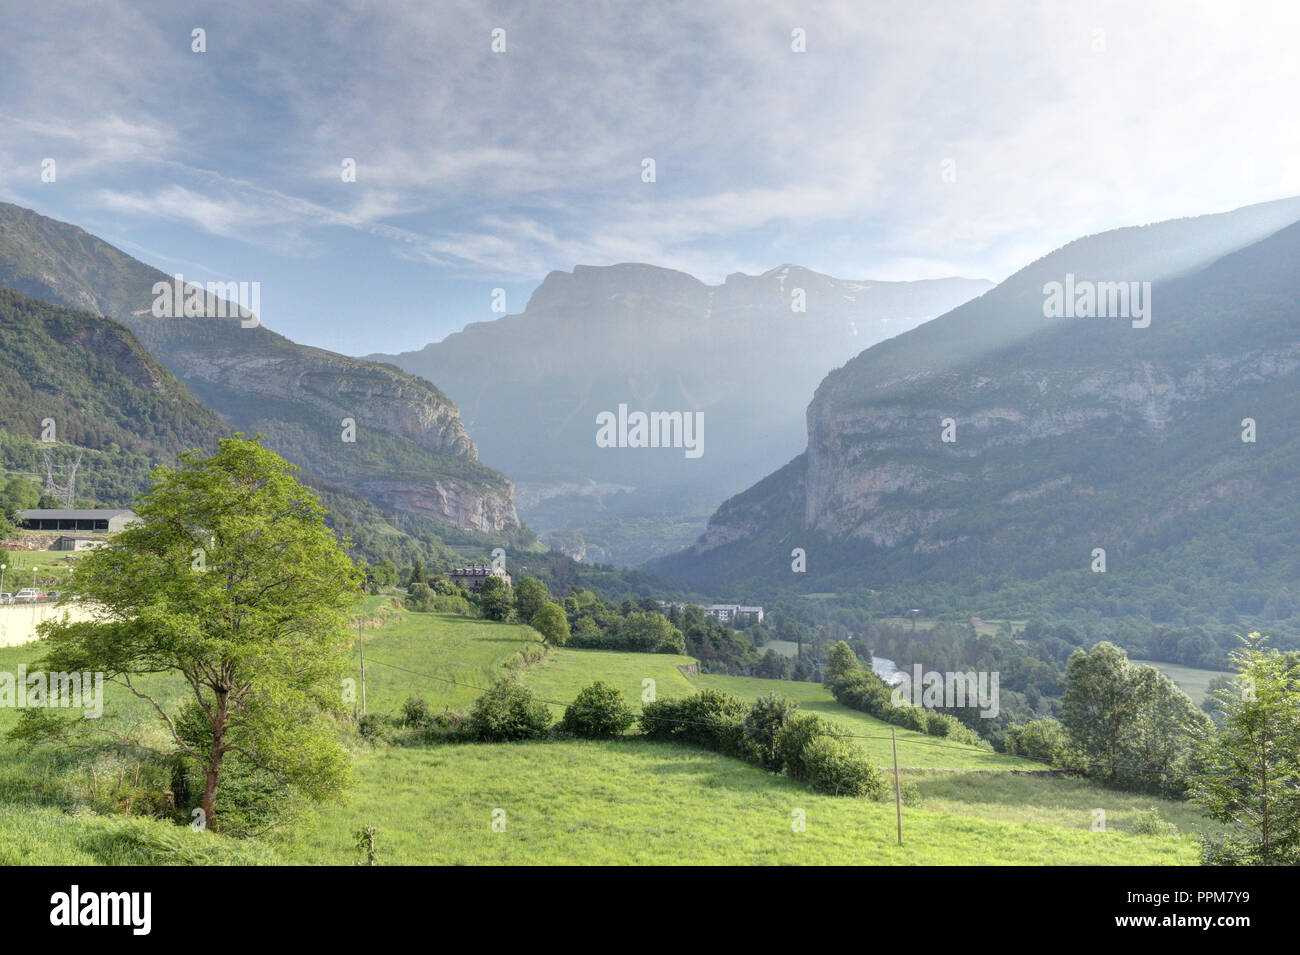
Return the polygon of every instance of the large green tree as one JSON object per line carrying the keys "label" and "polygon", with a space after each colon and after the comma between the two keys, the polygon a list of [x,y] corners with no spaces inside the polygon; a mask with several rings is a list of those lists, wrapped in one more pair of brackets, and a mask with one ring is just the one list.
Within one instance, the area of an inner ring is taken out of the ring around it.
{"label": "large green tree", "polygon": [[545,584],[539,579],[532,577],[525,577],[514,586],[513,591],[514,606],[517,617],[524,621],[531,621],[538,611],[551,600],[551,596]]}
{"label": "large green tree", "polygon": [[1253,632],[1231,659],[1238,675],[1234,686],[1217,691],[1217,704],[1224,717],[1220,732],[1207,731],[1198,739],[1201,770],[1192,780],[1190,794],[1212,819],[1232,825],[1232,834],[1219,843],[1207,843],[1207,863],[1300,864],[1300,669],[1293,660],[1264,647],[1261,635]]}
{"label": "large green tree", "polygon": [[1123,650],[1105,641],[1088,650],[1074,650],[1067,665],[1061,722],[1069,734],[1072,747],[1082,760],[1082,769],[1090,776],[1125,789],[1181,795],[1187,780],[1187,758],[1191,753],[1194,735],[1203,731],[1210,721],[1170,679],[1151,667],[1131,664]]}
{"label": "large green tree", "polygon": [[569,624],[562,607],[558,603],[546,602],[533,616],[530,622],[532,627],[540,633],[546,646],[562,646],[567,643],[570,635]]}
{"label": "large green tree", "polygon": [[[289,795],[318,799],[337,794],[348,781],[348,760],[328,717],[341,709],[350,642],[346,613],[355,603],[362,577],[324,521],[325,513],[314,492],[295,480],[295,467],[257,442],[236,434],[206,458],[196,451],[182,454],[175,469],[159,468],[135,509],[141,520],[115,537],[112,546],[91,551],[80,562],[68,589],[87,602],[94,619],[46,623],[46,667],[52,671],[100,672],[152,706],[155,727],[129,727],[109,719],[60,721],[49,710],[31,711],[19,734],[60,738],[73,745],[115,747],[196,762],[203,776],[201,806],[208,829],[218,829],[217,808],[224,760],[230,754],[267,775]],[[158,682],[140,680],[148,674],[167,674],[184,682],[189,703],[203,712],[198,737],[174,704],[174,689],[157,691]]]}
{"label": "large green tree", "polygon": [[513,603],[510,587],[501,576],[489,575],[484,580],[478,595],[478,603],[485,616],[493,620],[504,621],[509,619],[513,609]]}

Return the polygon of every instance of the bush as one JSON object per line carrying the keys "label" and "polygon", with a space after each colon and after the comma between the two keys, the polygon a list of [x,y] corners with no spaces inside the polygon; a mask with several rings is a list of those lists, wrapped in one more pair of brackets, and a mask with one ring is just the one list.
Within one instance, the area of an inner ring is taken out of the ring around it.
{"label": "bush", "polygon": [[1134,832],[1143,835],[1163,836],[1174,835],[1178,834],[1178,828],[1173,824],[1162,820],[1156,808],[1151,808],[1140,813],[1134,825]]}
{"label": "bush", "polygon": [[564,731],[588,738],[613,738],[621,735],[634,724],[636,718],[631,708],[624,700],[620,691],[611,684],[599,681],[582,689],[566,710],[560,726]]}
{"label": "bush", "polygon": [[681,706],[679,700],[657,700],[643,704],[640,722],[642,733],[650,739],[664,740],[673,738],[681,718]]}
{"label": "bush", "polygon": [[831,731],[830,725],[818,715],[810,713],[796,713],[786,723],[776,735],[774,742],[774,755],[781,769],[794,779],[807,779],[808,771],[804,757],[807,747],[814,739],[828,735]]}
{"label": "bush", "polygon": [[552,721],[548,706],[538,700],[530,690],[514,680],[504,679],[496,682],[479,696],[471,709],[470,718],[471,730],[476,739],[487,741],[506,741],[539,738],[545,735]]}
{"label": "bush", "polygon": [[391,735],[389,728],[381,717],[376,714],[371,713],[360,717],[357,724],[358,732],[362,739],[372,743],[382,743],[390,741]]}
{"label": "bush", "polygon": [[861,796],[874,798],[885,790],[883,780],[877,769],[854,747],[845,741],[821,734],[813,738],[803,750],[801,756],[807,774],[806,781],[816,791],[831,795]]}
{"label": "bush", "polygon": [[729,755],[742,755],[744,738],[742,722],[747,709],[743,701],[722,691],[707,688],[681,701],[676,735],[688,742]]}
{"label": "bush", "polygon": [[743,722],[747,707],[742,701],[721,691],[707,688],[681,700],[655,701],[642,706],[641,724],[644,734],[653,739],[674,739],[691,743],[729,755],[743,755]]}
{"label": "bush", "polygon": [[776,749],[776,740],[779,733],[796,711],[797,704],[778,694],[773,693],[760,698],[753,704],[742,722],[747,757],[771,771],[780,772],[782,765]]}
{"label": "bush", "polygon": [[403,702],[401,709],[402,719],[405,724],[412,727],[422,727],[428,723],[430,718],[430,711],[427,703],[423,698],[416,696],[410,696]]}
{"label": "bush", "polygon": [[426,582],[416,582],[409,585],[407,596],[403,600],[403,605],[406,609],[419,612],[428,611],[431,607],[434,596],[433,591]]}
{"label": "bush", "polygon": [[927,711],[922,707],[910,705],[892,706],[886,718],[888,722],[900,727],[924,733],[927,728]]}
{"label": "bush", "polygon": [[476,608],[463,595],[457,594],[436,596],[430,601],[430,610],[437,612],[452,613],[467,617],[477,617]]}
{"label": "bush", "polygon": [[1058,720],[1051,718],[1040,718],[1023,725],[1008,727],[1005,737],[1005,748],[1007,753],[1041,761],[1050,765],[1059,765],[1069,743],[1068,736],[1063,726]]}
{"label": "bush", "polygon": [[953,723],[959,723],[955,718],[936,711],[928,711],[925,715],[925,730],[928,735],[939,737],[948,737]]}

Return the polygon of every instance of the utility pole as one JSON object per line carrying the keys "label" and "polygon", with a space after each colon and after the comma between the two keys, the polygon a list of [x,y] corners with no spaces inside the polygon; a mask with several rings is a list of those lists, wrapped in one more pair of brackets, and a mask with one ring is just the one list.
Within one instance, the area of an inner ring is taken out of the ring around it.
{"label": "utility pole", "polygon": [[902,846],[901,797],[897,752],[896,733],[896,728],[891,725],[891,737],[893,752],[894,772],[898,841],[898,845]]}

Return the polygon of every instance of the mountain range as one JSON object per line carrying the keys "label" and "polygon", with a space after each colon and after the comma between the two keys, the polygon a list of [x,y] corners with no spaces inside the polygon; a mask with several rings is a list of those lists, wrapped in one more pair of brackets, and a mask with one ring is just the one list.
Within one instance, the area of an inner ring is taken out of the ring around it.
{"label": "mountain range", "polygon": [[[802,454],[721,505],[694,546],[650,564],[651,570],[705,587],[888,594],[904,612],[926,587],[929,601],[956,609],[1021,612],[1027,604],[1061,612],[1089,609],[1174,622],[1193,612],[1230,622],[1291,620],[1300,610],[1300,536],[1293,480],[1300,458],[1300,199],[1287,199],[1221,214],[1122,229],[1080,239],[1030,264],[988,293],[912,331],[875,345],[824,378],[807,409],[807,445]],[[1054,285],[1148,290],[1149,324],[1123,317],[1054,317],[1047,303]]]}
{"label": "mountain range", "polygon": [[[415,352],[369,355],[437,383],[456,402],[483,452],[518,483],[520,513],[543,538],[574,555],[634,564],[687,543],[703,529],[705,517],[719,502],[797,453],[804,441],[803,414],[809,395],[825,374],[875,342],[907,330],[989,289],[990,282],[955,278],[910,282],[846,281],[788,264],[756,276],[735,273],[714,287],[682,272],[643,264],[626,264],[550,272],[520,313],[473,324]],[[681,447],[602,447],[597,440],[597,417],[621,413],[658,412],[688,416],[700,422],[703,438],[699,452],[687,455]]]}
{"label": "mountain range", "polygon": [[530,536],[515,513],[512,482],[482,462],[453,402],[430,382],[395,368],[295,343],[233,310],[218,318],[210,309],[201,317],[156,317],[156,284],[172,284],[172,277],[137,260],[83,230],[11,204],[0,204],[0,284],[37,299],[111,319],[121,328],[159,362],[229,430],[265,434],[268,445],[302,467],[314,482],[346,495],[348,513],[375,515],[380,509],[391,517],[388,530],[401,537],[397,524],[434,538],[467,534],[526,543]]}

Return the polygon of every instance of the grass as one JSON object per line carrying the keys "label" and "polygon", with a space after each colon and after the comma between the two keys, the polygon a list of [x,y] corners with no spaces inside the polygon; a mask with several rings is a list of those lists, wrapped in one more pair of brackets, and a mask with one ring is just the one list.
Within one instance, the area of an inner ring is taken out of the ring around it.
{"label": "grass", "polygon": [[[354,834],[365,824],[375,825],[380,864],[591,864],[598,865],[759,864],[1082,864],[1115,865],[1194,864],[1197,850],[1190,838],[1141,836],[1117,829],[1097,834],[1085,826],[984,818],[925,807],[904,809],[904,846],[897,846],[893,803],[815,795],[791,780],[766,773],[740,761],[675,744],[630,740],[612,744],[580,741],[374,750],[357,756],[359,783],[349,804],[320,810],[315,829],[277,847],[279,860],[317,865],[360,862]],[[492,813],[504,809],[505,832],[491,831]],[[793,832],[794,810],[804,810],[807,831]]]}
{"label": "grass", "polygon": [[1224,671],[1200,669],[1181,665],[1154,661],[1132,659],[1132,663],[1155,668],[1170,678],[1199,706],[1208,697],[1208,689],[1210,681],[1219,676],[1234,676],[1231,672]]}
{"label": "grass", "polygon": [[[525,625],[470,619],[450,614],[404,612],[403,618],[365,635],[367,711],[381,713],[395,711],[408,696],[420,695],[435,709],[467,710],[480,691],[474,687],[485,687],[502,675],[502,664],[528,648],[540,645],[537,633]],[[360,677],[360,651],[353,651],[353,662]]]}
{"label": "grass", "polygon": [[611,683],[619,688],[628,702],[639,712],[643,694],[643,680],[654,680],[655,698],[664,699],[687,696],[694,692],[694,687],[677,667],[696,663],[693,658],[671,654],[627,653],[612,651],[554,648],[545,662],[526,670],[523,681],[539,695],[551,702],[558,715],[564,708],[555,704],[571,702],[582,688],[598,680]]}
{"label": "grass", "polygon": [[272,847],[249,841],[229,840],[160,820],[119,816],[71,815],[53,808],[11,810],[8,806],[0,816],[0,866],[25,865],[251,865],[272,863],[276,859]]}
{"label": "grass", "polygon": [[52,551],[9,551],[0,561],[6,564],[3,590],[14,593],[21,589],[32,587],[33,567],[39,567],[36,577],[36,587],[57,589],[63,583],[79,558],[72,556],[72,552]]}
{"label": "grass", "polygon": [[[865,738],[852,739],[877,765],[892,768],[891,726],[867,714],[845,707],[834,700],[824,685],[814,683],[702,674],[691,678],[692,684],[699,688],[713,688],[722,690],[749,702],[769,693],[779,693],[798,703],[800,710],[814,712],[838,724],[848,732]],[[1042,766],[1034,762],[954,743],[911,730],[896,728],[900,768],[1020,770],[1041,770]]]}
{"label": "grass", "polygon": [[[295,828],[255,840],[226,840],[160,820],[90,812],[89,767],[67,752],[44,746],[27,752],[0,741],[0,864],[350,864],[361,861],[355,834],[363,825],[375,824],[381,864],[1194,864],[1197,850],[1192,834],[1205,825],[1189,806],[1104,790],[1085,781],[970,769],[1005,770],[1021,762],[900,729],[899,751],[913,805],[904,807],[905,845],[897,847],[893,803],[815,795],[796,782],[731,758],[683,745],[643,740],[373,747],[346,733],[357,784],[342,802],[313,809]],[[371,713],[395,713],[406,696],[421,695],[435,708],[467,709],[479,691],[465,684],[487,685],[511,661],[540,646],[532,628],[445,615],[405,612],[366,634],[367,696]],[[566,701],[594,679],[611,681],[639,708],[643,679],[653,678],[660,699],[711,686],[749,700],[776,690],[871,740],[858,740],[881,766],[890,764],[887,725],[835,703],[822,685],[711,675],[684,676],[678,668],[689,658],[559,648],[544,662],[522,670],[526,683],[547,699]],[[126,728],[154,723],[149,705],[112,686],[105,686],[105,717]],[[1131,831],[1136,814],[1151,806],[1181,830],[1176,836],[1139,836]],[[134,761],[99,759],[96,785],[101,796],[114,796],[121,773],[130,781]],[[0,648],[0,671],[38,665],[41,647]],[[151,677],[143,685],[174,706],[186,698],[185,687],[173,678]],[[1108,832],[1090,832],[1094,808],[1107,809]],[[0,707],[0,734],[13,727],[18,711]],[[506,832],[491,831],[492,810],[505,809]],[[807,832],[791,831],[794,810],[806,814]],[[383,603],[358,608],[382,617]]]}

